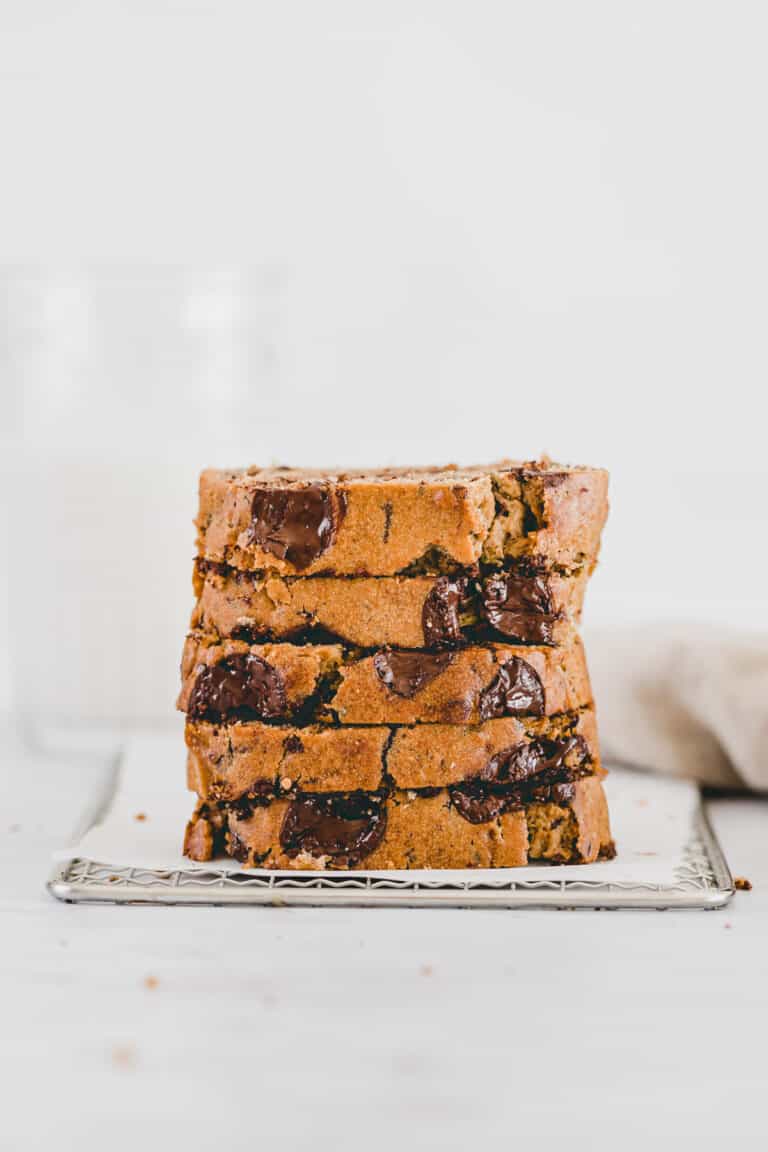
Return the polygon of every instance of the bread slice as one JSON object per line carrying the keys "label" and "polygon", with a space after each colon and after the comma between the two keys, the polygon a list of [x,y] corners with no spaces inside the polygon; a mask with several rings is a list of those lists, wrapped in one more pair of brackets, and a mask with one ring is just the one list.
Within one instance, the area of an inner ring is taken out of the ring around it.
{"label": "bread slice", "polygon": [[207,470],[201,473],[197,552],[202,558],[246,570],[273,571],[283,574],[390,575],[403,572],[444,574],[474,564],[502,565],[507,558],[528,557],[564,569],[595,565],[607,509],[608,472],[594,468],[566,466],[544,461],[524,463],[505,461],[485,467],[340,472],[288,469]]}
{"label": "bread slice", "polygon": [[314,641],[328,635],[361,647],[446,648],[479,638],[504,638],[513,643],[555,646],[566,642],[579,621],[590,570],[584,566],[568,575],[535,568],[525,562],[483,574],[470,569],[458,574],[379,577],[287,577],[271,572],[248,572],[200,559],[195,566],[193,583],[197,601],[191,620],[192,628],[230,637],[270,640]]}
{"label": "bread slice", "polygon": [[522,780],[565,767],[591,773],[600,767],[594,710],[588,708],[551,717],[509,717],[489,720],[480,725],[344,726],[307,725],[299,726],[238,722],[222,725],[201,721],[188,721],[185,730],[188,753],[188,786],[203,799],[233,801],[245,796],[266,796],[297,792],[379,791],[390,780],[399,788],[445,787],[475,779],[491,783]]}
{"label": "bread slice", "polygon": [[605,794],[598,776],[572,783],[550,786],[487,812],[466,805],[457,793],[444,789],[430,794],[396,791],[384,799],[375,795],[333,798],[307,796],[258,806],[249,811],[198,805],[185,835],[184,852],[193,859],[206,862],[222,851],[251,868],[332,870],[343,869],[497,868],[522,866],[535,861],[558,863],[588,863],[614,854]]}

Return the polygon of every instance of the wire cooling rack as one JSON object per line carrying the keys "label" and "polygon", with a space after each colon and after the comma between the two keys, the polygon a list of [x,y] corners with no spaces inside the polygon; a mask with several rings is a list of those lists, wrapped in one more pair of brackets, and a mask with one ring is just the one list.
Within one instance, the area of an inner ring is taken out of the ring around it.
{"label": "wire cooling rack", "polygon": [[694,812],[690,836],[684,847],[671,884],[589,880],[587,867],[584,879],[557,879],[558,866],[552,866],[552,879],[516,879],[513,870],[500,870],[497,879],[485,870],[480,879],[467,870],[465,879],[441,879],[438,871],[428,880],[412,880],[401,873],[390,877],[362,872],[310,873],[237,871],[230,868],[182,868],[164,871],[130,866],[118,867],[77,856],[56,867],[48,883],[49,892],[61,901],[145,905],[227,905],[511,908],[596,909],[641,908],[663,910],[673,908],[713,909],[724,905],[734,892],[731,873],[701,802]]}

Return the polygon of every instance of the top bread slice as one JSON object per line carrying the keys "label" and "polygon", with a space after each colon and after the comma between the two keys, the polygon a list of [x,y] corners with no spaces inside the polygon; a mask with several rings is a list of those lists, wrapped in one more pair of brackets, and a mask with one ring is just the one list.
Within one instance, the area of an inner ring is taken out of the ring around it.
{"label": "top bread slice", "polygon": [[198,557],[246,571],[274,571],[281,574],[379,575],[445,573],[481,564],[496,566],[522,559],[563,571],[594,566],[608,509],[606,470],[542,462],[503,462],[485,467],[387,470],[348,473],[280,468],[236,470],[206,470],[201,474],[198,528]]}

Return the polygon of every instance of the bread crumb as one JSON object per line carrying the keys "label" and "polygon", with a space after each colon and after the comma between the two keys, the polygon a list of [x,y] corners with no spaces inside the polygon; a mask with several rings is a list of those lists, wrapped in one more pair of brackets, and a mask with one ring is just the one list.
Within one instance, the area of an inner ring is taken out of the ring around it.
{"label": "bread crumb", "polygon": [[149,990],[152,990],[158,987],[159,981],[155,976],[149,975],[145,977],[143,982],[145,987]]}
{"label": "bread crumb", "polygon": [[139,822],[143,822],[147,820],[147,815],[143,812],[139,812],[135,814],[134,819]]}
{"label": "bread crumb", "polygon": [[734,886],[736,890],[743,891],[751,891],[753,886],[750,880],[744,877],[738,876],[734,878]]}
{"label": "bread crumb", "polygon": [[429,977],[433,974],[433,965],[422,965],[420,969],[420,973],[422,976]]}

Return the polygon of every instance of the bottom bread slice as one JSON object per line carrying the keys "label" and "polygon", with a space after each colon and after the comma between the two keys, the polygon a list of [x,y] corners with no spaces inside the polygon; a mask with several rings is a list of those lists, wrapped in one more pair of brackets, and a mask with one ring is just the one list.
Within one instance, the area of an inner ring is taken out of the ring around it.
{"label": "bottom bread slice", "polygon": [[305,795],[292,800],[278,799],[249,811],[230,806],[198,805],[185,833],[184,854],[202,862],[223,851],[248,867],[327,870],[364,868],[368,870],[398,869],[519,867],[530,862],[587,863],[614,855],[606,798],[599,775],[537,790],[534,800],[512,807],[491,793],[478,794],[459,789],[416,791],[396,790],[390,794],[360,793],[343,796]]}

